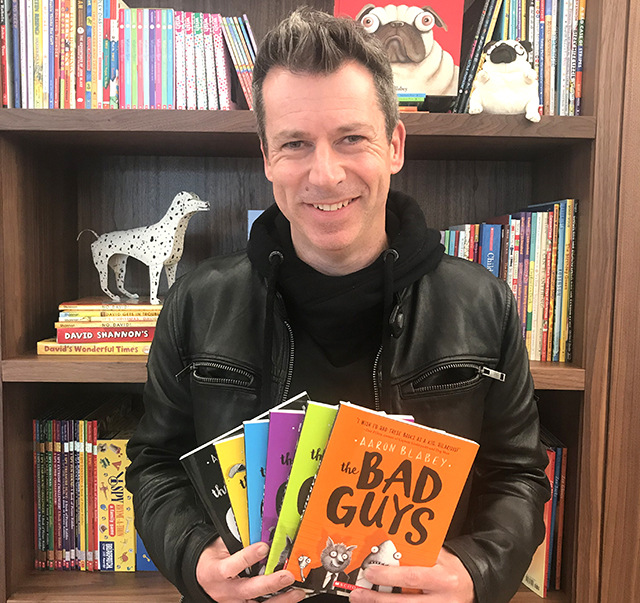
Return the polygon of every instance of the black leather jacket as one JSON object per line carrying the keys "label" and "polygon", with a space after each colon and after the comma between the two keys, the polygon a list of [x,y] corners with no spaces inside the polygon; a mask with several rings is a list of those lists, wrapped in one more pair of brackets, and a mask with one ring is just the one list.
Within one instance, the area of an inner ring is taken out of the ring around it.
{"label": "black leather jacket", "polygon": [[[539,443],[538,418],[528,360],[510,288],[479,265],[445,255],[437,268],[396,296],[390,376],[392,412],[412,414],[418,422],[478,441],[480,449],[444,546],[459,557],[473,578],[478,603],[508,602],[517,589],[534,551],[544,536],[543,507],[550,494],[544,470],[548,458]],[[127,450],[132,462],[127,474],[127,485],[134,497],[135,523],[153,560],[189,601],[210,601],[195,580],[195,567],[203,548],[217,536],[178,460],[180,455],[258,414],[266,286],[243,252],[206,261],[177,282],[169,293],[160,316],[149,359],[145,399],[146,412]],[[276,300],[272,384],[273,401],[279,401],[298,393],[288,391],[295,354],[295,339],[285,315],[283,302]]]}

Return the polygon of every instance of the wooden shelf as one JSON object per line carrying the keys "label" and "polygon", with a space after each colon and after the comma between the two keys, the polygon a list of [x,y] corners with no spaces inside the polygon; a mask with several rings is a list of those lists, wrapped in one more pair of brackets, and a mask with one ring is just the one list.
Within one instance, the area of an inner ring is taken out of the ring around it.
{"label": "wooden shelf", "polygon": [[[108,154],[137,154],[195,156],[237,156],[260,157],[254,112],[249,111],[85,110],[46,110],[2,109],[0,113],[0,133],[32,143],[70,149],[77,153]],[[530,123],[522,116],[419,113],[401,116],[408,132],[407,155],[408,159],[493,159],[530,160],[562,147],[592,142],[595,138],[596,122],[594,116],[568,117],[544,116],[538,124]]]}
{"label": "wooden shelf", "polygon": [[[89,383],[145,383],[147,356],[79,356],[75,357],[39,356],[34,352],[23,356],[2,361],[2,382],[66,382]],[[582,391],[585,387],[585,370],[572,364],[561,363],[531,362],[531,369],[536,389]]]}
{"label": "wooden shelf", "polygon": [[[33,572],[14,594],[8,599],[8,603],[86,603],[90,601],[97,603],[178,603],[180,596],[177,590],[157,572],[114,573],[106,572],[59,572]],[[522,585],[511,603],[540,603],[540,597]],[[546,599],[551,603],[565,603],[570,600],[567,595],[561,591],[551,591]]]}

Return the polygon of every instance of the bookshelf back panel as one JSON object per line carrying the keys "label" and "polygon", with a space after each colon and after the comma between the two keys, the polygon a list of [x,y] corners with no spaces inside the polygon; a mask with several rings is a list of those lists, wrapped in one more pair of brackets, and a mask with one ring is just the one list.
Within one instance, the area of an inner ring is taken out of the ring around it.
{"label": "bookshelf back panel", "polygon": [[57,155],[15,144],[0,137],[0,169],[3,173],[1,187],[3,220],[2,227],[4,298],[2,333],[2,358],[8,358],[33,349],[35,342],[49,332],[58,300],[75,294],[77,283],[76,237],[77,231],[75,173],[63,154]]}
{"label": "bookshelf back panel", "polygon": [[[200,261],[210,256],[235,252],[245,247],[247,238],[247,209],[266,209],[273,201],[271,185],[264,175],[262,160],[242,158],[144,157],[109,156],[84,159],[78,166],[78,232],[88,227],[99,233],[127,229],[154,223],[164,215],[176,193],[182,190],[193,191],[211,203],[211,211],[192,216],[187,230],[183,257],[178,267],[178,276],[192,268]],[[416,161],[408,161],[406,167],[392,181],[392,187],[410,194],[420,201],[430,226],[440,230],[459,223],[481,221],[490,217],[517,210],[531,202],[531,163],[496,161]],[[78,244],[79,295],[101,295],[97,272],[91,260],[90,244],[95,238],[86,232]],[[148,294],[148,269],[137,260],[128,260],[126,287],[133,292]],[[166,281],[163,275],[160,286],[161,295],[166,292]]]}

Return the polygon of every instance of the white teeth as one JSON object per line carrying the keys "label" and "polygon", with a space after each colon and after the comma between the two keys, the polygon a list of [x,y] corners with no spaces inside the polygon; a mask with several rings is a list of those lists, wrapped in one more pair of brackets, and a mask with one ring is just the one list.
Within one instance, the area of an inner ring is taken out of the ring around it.
{"label": "white teeth", "polygon": [[334,204],[326,205],[318,205],[314,204],[313,206],[317,209],[324,211],[335,211],[344,207],[348,205],[352,200],[348,200]]}

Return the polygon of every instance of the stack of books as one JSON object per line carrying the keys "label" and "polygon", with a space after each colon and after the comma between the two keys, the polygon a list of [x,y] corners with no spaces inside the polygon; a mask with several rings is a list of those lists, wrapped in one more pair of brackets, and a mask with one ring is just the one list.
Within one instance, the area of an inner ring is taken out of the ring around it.
{"label": "stack of books", "polygon": [[[271,573],[286,566],[297,577],[297,585],[310,593],[330,592],[347,596],[355,588],[372,588],[360,571],[381,554],[393,565],[434,565],[479,446],[475,442],[412,423],[411,417],[387,415],[348,403],[333,406],[311,401],[304,393],[184,455],[181,460],[224,543],[232,553],[256,541],[267,541],[271,546],[265,567],[249,571]],[[336,559],[341,567],[331,569],[332,579],[326,583],[329,559]]]}
{"label": "stack of books", "polygon": [[96,297],[89,297],[59,304],[59,320],[55,323],[56,337],[39,341],[37,345],[37,353],[47,355],[143,355],[149,353],[150,344],[154,336],[157,319],[161,309],[160,305],[150,304],[148,300],[133,300],[122,303],[113,303],[108,298]]}
{"label": "stack of books", "polygon": [[[0,6],[2,101],[2,106],[21,108],[233,109],[247,106],[252,109],[251,85],[256,43],[246,16],[229,18],[214,14],[144,8],[130,9],[122,0],[28,0],[3,0]],[[236,94],[231,77],[232,72],[237,75],[241,90]]]}
{"label": "stack of books", "polygon": [[463,56],[458,97],[453,112],[463,113],[468,111],[468,102],[475,78],[482,65],[484,47],[488,41],[509,39],[530,41],[532,48],[530,62],[538,77],[539,102],[541,115],[580,115],[582,110],[582,85],[585,30],[586,0],[475,0],[482,5],[482,10],[469,51]]}
{"label": "stack of books", "polygon": [[573,319],[578,200],[567,199],[551,203],[532,206],[523,211],[490,219],[486,223],[455,226],[440,233],[446,253],[482,264],[494,274],[509,284],[516,298],[522,331],[531,360],[568,362],[572,361]]}
{"label": "stack of books", "polygon": [[567,459],[567,447],[549,431],[541,426],[541,440],[546,449],[549,463],[546,469],[546,474],[551,485],[551,497],[544,507],[545,537],[535,553],[530,566],[523,580],[524,584],[542,597],[546,597],[549,590],[560,590],[561,586],[562,548],[565,500]]}
{"label": "stack of books", "polygon": [[[86,411],[87,400],[75,406],[71,405],[33,421],[33,444],[35,563],[35,569],[95,571],[134,571],[136,567],[136,535],[134,524],[132,497],[125,487],[125,470],[129,463],[126,453],[126,446],[136,421],[131,396],[115,395],[89,412]],[[150,562],[142,558],[141,566],[150,569]]]}

